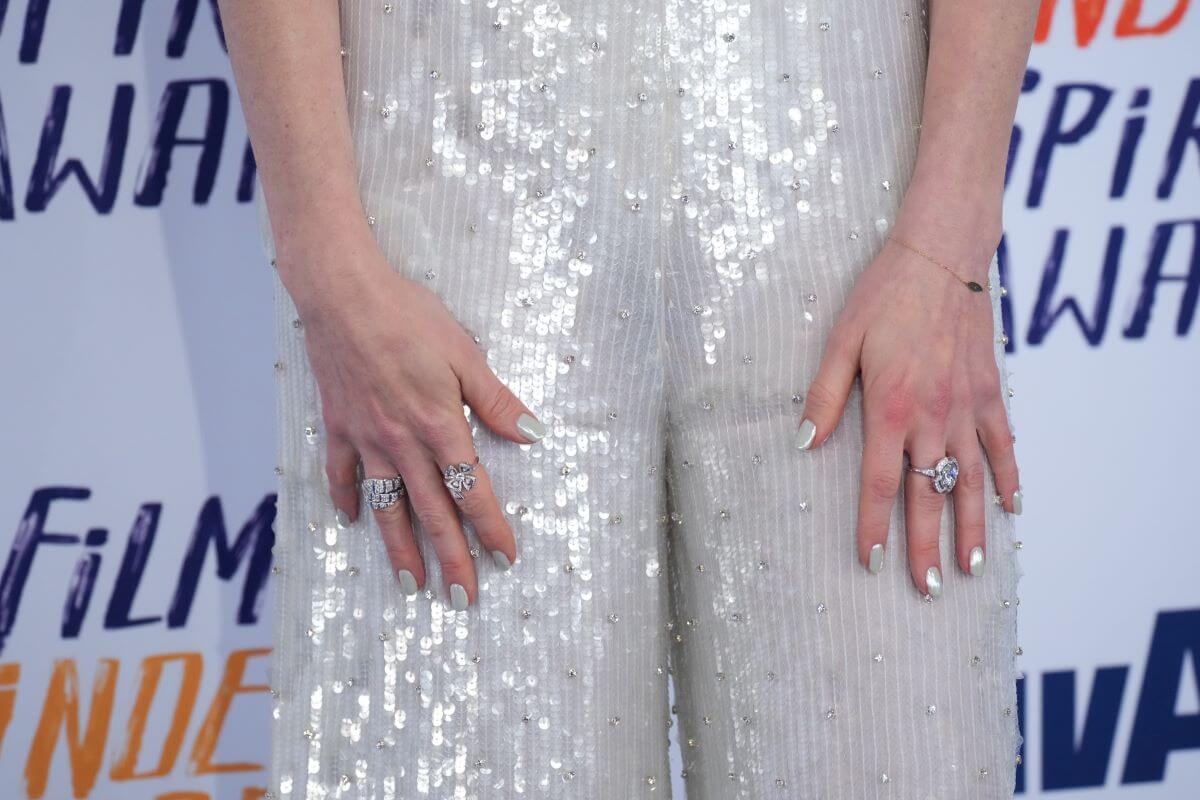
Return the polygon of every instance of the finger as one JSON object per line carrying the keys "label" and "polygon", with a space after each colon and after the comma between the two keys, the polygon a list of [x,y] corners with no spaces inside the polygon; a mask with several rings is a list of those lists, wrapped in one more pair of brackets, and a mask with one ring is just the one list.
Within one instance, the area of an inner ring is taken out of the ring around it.
{"label": "finger", "polygon": [[984,573],[986,550],[985,506],[984,504],[985,466],[979,442],[970,424],[959,424],[954,427],[954,431],[948,442],[948,451],[959,460],[959,475],[952,493],[954,513],[957,562],[963,571],[975,576],[980,576]]}
{"label": "finger", "polygon": [[797,436],[797,446],[802,450],[812,449],[823,443],[833,431],[842,415],[854,381],[859,369],[859,358],[861,351],[861,335],[847,323],[838,322],[831,330],[817,374],[806,391],[804,414]]}
{"label": "finger", "polygon": [[[392,458],[400,461],[401,471],[406,480],[410,505],[425,535],[429,537],[441,566],[442,576],[452,609],[462,611],[473,602],[477,595],[475,570],[458,512],[442,479],[441,468],[427,444],[402,447]],[[449,430],[449,420],[442,423],[431,423],[425,432],[426,440],[439,441],[444,435],[440,431],[443,425]],[[464,460],[470,461],[474,458],[473,454]]]}
{"label": "finger", "polygon": [[864,397],[864,424],[865,442],[863,452],[857,533],[859,560],[870,572],[878,573],[882,568],[895,500],[901,485],[903,458],[904,429],[908,413],[888,414],[889,402],[869,387]]}
{"label": "finger", "polygon": [[345,438],[331,435],[327,442],[327,448],[325,469],[328,480],[330,497],[339,514],[339,524],[349,524],[357,521],[359,505],[358,486],[358,468],[359,456],[352,444]]}
{"label": "finger", "polygon": [[447,479],[447,468],[459,474],[464,482],[459,488],[457,497],[454,490],[448,489],[462,515],[469,520],[478,540],[487,550],[494,563],[502,569],[508,569],[516,560],[516,543],[512,530],[496,496],[486,467],[477,461],[470,427],[464,417],[459,416],[444,438],[432,437],[426,442],[443,474],[443,480]]}
{"label": "finger", "polygon": [[[918,590],[931,599],[941,596],[943,587],[940,553],[940,534],[941,520],[945,505],[945,495],[936,491],[934,481],[925,475],[905,470],[906,530],[911,575]],[[913,467],[934,468],[946,454],[945,437],[927,429],[910,437],[908,449]]]}
{"label": "finger", "polygon": [[[413,534],[411,517],[405,497],[401,496],[393,503],[385,508],[373,508],[372,512],[380,530],[381,537],[393,571],[405,595],[414,595],[425,582],[425,572],[423,562]],[[363,447],[363,478],[392,478],[399,474],[392,461],[387,455],[372,447]]]}
{"label": "finger", "polygon": [[543,438],[547,431],[545,426],[498,377],[487,364],[482,354],[473,349],[464,364],[455,368],[461,387],[463,399],[489,428],[506,439],[519,443],[533,443]]}
{"label": "finger", "polygon": [[1002,400],[998,395],[987,404],[979,416],[978,429],[988,462],[994,474],[996,489],[1005,509],[1011,513],[1019,515],[1023,509],[1023,493],[1020,486],[1013,439],[1006,411]]}

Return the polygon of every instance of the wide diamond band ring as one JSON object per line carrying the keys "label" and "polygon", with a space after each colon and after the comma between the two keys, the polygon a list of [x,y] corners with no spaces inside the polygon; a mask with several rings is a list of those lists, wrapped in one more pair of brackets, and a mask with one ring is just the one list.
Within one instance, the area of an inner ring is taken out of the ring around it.
{"label": "wide diamond band ring", "polygon": [[959,473],[959,464],[956,458],[952,456],[946,456],[941,459],[931,468],[919,468],[910,464],[906,467],[909,471],[925,475],[933,480],[933,488],[940,494],[950,493],[954,489]]}
{"label": "wide diamond band ring", "polygon": [[473,463],[462,462],[449,465],[443,468],[443,483],[450,492],[454,499],[460,501],[464,499],[465,493],[474,487],[477,481],[474,471],[480,462],[478,455]]}
{"label": "wide diamond band ring", "polygon": [[360,483],[363,495],[372,509],[381,510],[389,507],[399,501],[406,493],[406,488],[401,476],[397,475],[393,477],[381,478],[365,478]]}

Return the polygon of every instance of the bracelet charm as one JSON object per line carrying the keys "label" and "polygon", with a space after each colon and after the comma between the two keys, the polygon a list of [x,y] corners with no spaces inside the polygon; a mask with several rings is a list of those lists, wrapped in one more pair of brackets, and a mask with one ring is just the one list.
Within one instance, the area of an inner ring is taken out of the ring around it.
{"label": "bracelet charm", "polygon": [[[893,235],[888,238],[906,249],[927,260],[943,268],[959,281],[965,285],[971,292],[982,293],[985,287],[976,281],[964,279],[948,265],[936,259],[914,246],[904,241]],[[986,288],[990,290],[991,286],[989,281]]]}

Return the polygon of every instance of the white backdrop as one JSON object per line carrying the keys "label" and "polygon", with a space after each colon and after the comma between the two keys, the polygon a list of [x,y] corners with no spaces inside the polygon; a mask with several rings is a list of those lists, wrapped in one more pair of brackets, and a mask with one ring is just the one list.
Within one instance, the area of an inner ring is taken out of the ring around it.
{"label": "white backdrop", "polygon": [[[275,445],[270,283],[255,223],[244,126],[210,2],[0,0],[0,643],[0,781],[4,797],[253,800],[264,792],[269,722],[269,538],[273,509]],[[1007,198],[1004,250],[1017,444],[1026,501],[1020,619],[1023,670],[1021,796],[1094,799],[1197,798],[1200,777],[1200,527],[1197,522],[1200,364],[1200,9],[1187,0],[1047,0],[1021,103]]]}

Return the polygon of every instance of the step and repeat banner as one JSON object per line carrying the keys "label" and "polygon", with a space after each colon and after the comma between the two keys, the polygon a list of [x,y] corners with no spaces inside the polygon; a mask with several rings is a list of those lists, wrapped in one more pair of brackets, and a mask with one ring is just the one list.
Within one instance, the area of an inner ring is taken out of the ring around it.
{"label": "step and repeat banner", "polygon": [[[270,606],[276,446],[270,275],[255,224],[254,167],[212,0],[0,0],[0,789],[0,798],[140,800],[253,800],[266,795],[270,722]],[[1021,797],[1120,800],[1200,798],[1200,119],[1200,4],[1185,0],[1045,0],[1012,140],[1002,260],[1018,454],[1023,471],[1020,721],[1026,742],[1018,777]]]}

